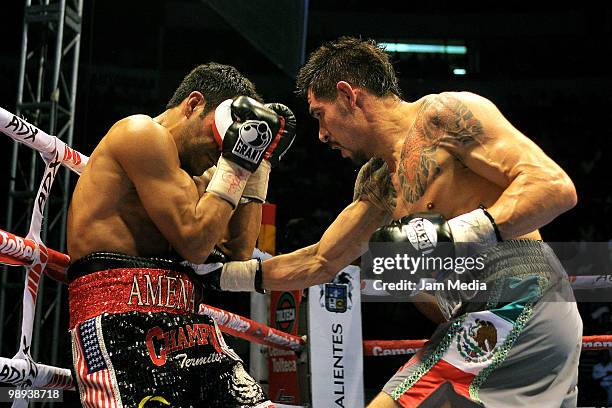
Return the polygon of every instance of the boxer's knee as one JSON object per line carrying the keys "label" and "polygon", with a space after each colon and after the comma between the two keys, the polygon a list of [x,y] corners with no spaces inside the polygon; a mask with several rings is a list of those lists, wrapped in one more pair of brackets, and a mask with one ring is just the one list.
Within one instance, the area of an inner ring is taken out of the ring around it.
{"label": "boxer's knee", "polygon": [[366,408],[395,408],[400,407],[389,395],[384,392],[380,392],[370,403]]}

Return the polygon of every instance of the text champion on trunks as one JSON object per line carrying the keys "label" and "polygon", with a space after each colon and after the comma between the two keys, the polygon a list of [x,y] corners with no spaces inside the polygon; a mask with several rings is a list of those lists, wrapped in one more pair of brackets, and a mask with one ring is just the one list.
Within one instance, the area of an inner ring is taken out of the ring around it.
{"label": "text champion on trunks", "polygon": [[[480,279],[496,289],[486,293],[453,289],[415,295],[416,307],[441,325],[426,346],[399,370],[369,406],[374,408],[460,406],[515,407],[533,406],[576,407],[577,379],[582,330],[582,322],[567,282],[567,276],[552,250],[541,239],[538,229],[576,204],[576,191],[567,174],[528,138],[510,124],[491,101],[469,92],[447,92],[426,96],[414,102],[403,101],[389,56],[372,41],[343,37],[315,49],[297,77],[298,92],[307,99],[312,116],[319,122],[319,139],[362,166],[356,180],[353,202],[341,212],[317,243],[291,253],[265,260],[261,265],[250,263],[251,275],[228,266],[219,279],[243,287],[254,286],[252,280],[238,285],[229,277],[262,275],[264,289],[282,290],[299,289],[331,280],[339,271],[365,253],[369,247],[384,243],[404,243],[408,257],[441,256],[436,250],[445,246],[444,256],[484,256],[483,271],[464,275],[462,279]],[[459,275],[453,271],[426,276],[442,280]]]}
{"label": "text champion on trunks", "polygon": [[[240,359],[226,344],[214,321],[209,317],[193,313],[201,300],[202,286],[208,285],[215,273],[204,276],[198,275],[219,268],[219,262],[250,259],[261,223],[261,205],[265,200],[271,167],[281,159],[295,138],[295,118],[289,108],[280,104],[262,104],[253,84],[231,66],[209,63],[197,67],[185,77],[162,114],[154,118],[143,115],[130,116],[117,122],[100,141],[75,187],[68,216],[68,253],[73,261],[68,269],[70,318],[74,367],[82,404],[86,407],[139,407],[151,399],[175,407],[273,407],[260,387],[245,370]],[[203,266],[207,258],[212,267]]]}

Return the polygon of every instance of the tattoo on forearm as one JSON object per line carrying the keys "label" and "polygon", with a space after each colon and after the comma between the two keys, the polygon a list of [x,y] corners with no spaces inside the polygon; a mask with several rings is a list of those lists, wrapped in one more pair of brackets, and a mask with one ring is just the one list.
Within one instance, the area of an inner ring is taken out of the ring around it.
{"label": "tattoo on forearm", "polygon": [[361,169],[356,180],[353,200],[365,199],[371,202],[378,208],[390,214],[392,214],[396,206],[397,197],[397,193],[392,183],[391,175],[386,163],[381,158],[372,158]]}
{"label": "tattoo on forearm", "polygon": [[455,97],[449,94],[442,94],[427,98],[422,102],[413,126],[406,137],[401,154],[401,160],[398,173],[404,200],[411,204],[419,200],[425,192],[430,182],[440,174],[441,168],[435,158],[435,153],[440,145],[447,145],[465,147],[473,143],[482,141],[483,135],[482,125],[465,104]]}

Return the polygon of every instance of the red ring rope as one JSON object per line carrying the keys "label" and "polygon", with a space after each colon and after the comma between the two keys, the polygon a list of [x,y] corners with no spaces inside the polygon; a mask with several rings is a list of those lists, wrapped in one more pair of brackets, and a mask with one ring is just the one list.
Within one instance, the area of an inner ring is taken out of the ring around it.
{"label": "red ring rope", "polygon": [[[363,340],[364,356],[382,356],[408,354],[412,354],[419,350],[425,344],[427,340]],[[593,335],[591,336],[583,336],[582,341],[582,351],[601,350],[607,350],[612,349],[612,335]]]}
{"label": "red ring rope", "polygon": [[[199,313],[205,313],[214,318],[222,331],[228,334],[261,344],[277,348],[298,351],[304,347],[304,340],[300,337],[288,334],[260,323],[233,313],[207,305],[201,304]],[[37,245],[34,241],[20,237],[0,229],[0,264],[15,266],[28,266],[34,261],[33,255]],[[47,248],[48,257],[47,266],[44,271],[48,276],[67,284],[66,271],[70,260],[69,256]]]}
{"label": "red ring rope", "polygon": [[[31,265],[34,260],[33,253],[38,244],[32,240],[19,237],[9,232],[0,229],[0,264],[15,266],[26,266]],[[44,271],[47,275],[56,280],[67,284],[66,270],[70,260],[69,256],[48,248],[47,251],[48,260]]]}
{"label": "red ring rope", "polygon": [[[223,332],[244,339],[277,348],[292,350],[301,350],[306,342],[300,337],[288,334],[255,321],[233,313],[207,305],[201,304],[200,313],[208,314],[215,319]],[[36,243],[0,229],[0,263],[14,266],[29,265],[33,260],[32,256]],[[414,353],[425,344],[426,340],[365,340],[363,344],[364,350],[364,356],[377,356]],[[48,248],[49,259],[45,273],[55,279],[66,283],[65,271],[69,263],[69,256]],[[605,350],[612,349],[612,335],[595,335],[591,336],[583,336],[583,350]]]}

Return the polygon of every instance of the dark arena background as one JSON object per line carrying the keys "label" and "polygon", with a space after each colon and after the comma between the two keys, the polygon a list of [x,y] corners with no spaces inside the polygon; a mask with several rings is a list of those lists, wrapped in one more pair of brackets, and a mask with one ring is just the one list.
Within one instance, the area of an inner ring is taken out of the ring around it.
{"label": "dark arena background", "polygon": [[[612,54],[612,7],[606,3],[573,2],[565,6],[555,2],[436,1],[432,2],[289,0],[241,1],[199,0],[88,0],[84,2],[81,30],[73,147],[88,156],[115,120],[137,113],[160,114],[183,76],[199,63],[211,61],[233,65],[254,82],[265,100],[285,103],[298,115],[298,137],[282,166],[272,172],[268,200],[277,205],[276,253],[287,252],[316,242],[335,216],[350,202],[357,168],[317,140],[317,123],[308,115],[306,102],[294,96],[295,73],[306,55],[325,41],[349,34],[392,44],[418,44],[413,53],[389,47],[405,98],[411,101],[429,93],[466,90],[491,98],[507,118],[567,171],[578,189],[578,205],[541,230],[545,241],[610,241],[612,237],[612,175],[610,169],[612,81],[609,59]],[[24,21],[24,0],[3,1],[0,13],[0,106],[15,113]],[[363,337],[385,339],[428,338],[435,327],[409,303],[363,303]],[[39,347],[38,361],[47,361],[47,343],[60,344],[54,365],[71,367],[65,289],[59,288],[60,307],[50,301],[39,308],[45,317],[36,335],[45,339]],[[14,277],[5,280],[1,356],[11,357],[16,350],[22,291],[15,269],[7,270]],[[592,376],[594,365],[607,359],[608,351],[582,352],[579,387],[579,406],[605,406],[606,391]],[[406,360],[406,356],[378,358],[365,357],[364,376],[367,402]],[[611,303],[580,303],[579,307],[584,323],[584,334],[612,334]],[[0,228],[6,229],[12,142],[8,137],[0,136],[1,181]],[[248,295],[217,294],[206,303],[248,316]],[[32,196],[14,200],[14,214],[30,214]],[[66,392],[64,406],[79,406],[77,393]],[[25,237],[27,223],[23,222],[9,230]],[[247,351],[244,342],[229,341],[242,355]],[[440,46],[457,46],[463,52],[438,52]],[[21,167],[15,177],[28,178]],[[68,184],[73,186],[76,178],[72,175]]]}

